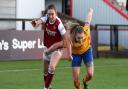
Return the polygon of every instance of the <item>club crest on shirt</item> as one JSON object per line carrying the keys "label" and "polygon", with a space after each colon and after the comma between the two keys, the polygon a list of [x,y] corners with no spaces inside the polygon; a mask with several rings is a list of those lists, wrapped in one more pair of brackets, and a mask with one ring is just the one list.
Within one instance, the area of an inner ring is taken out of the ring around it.
{"label": "club crest on shirt", "polygon": [[46,28],[46,30],[47,34],[51,36],[55,36],[56,34],[56,32],[49,30],[51,29]]}

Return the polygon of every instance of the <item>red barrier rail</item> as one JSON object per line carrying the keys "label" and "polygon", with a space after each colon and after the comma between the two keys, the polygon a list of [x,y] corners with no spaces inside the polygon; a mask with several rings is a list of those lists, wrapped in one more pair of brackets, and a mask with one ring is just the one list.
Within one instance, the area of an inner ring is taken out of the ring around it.
{"label": "red barrier rail", "polygon": [[125,13],[114,5],[110,0],[102,0],[111,7],[121,15],[126,19],[128,20],[128,14]]}

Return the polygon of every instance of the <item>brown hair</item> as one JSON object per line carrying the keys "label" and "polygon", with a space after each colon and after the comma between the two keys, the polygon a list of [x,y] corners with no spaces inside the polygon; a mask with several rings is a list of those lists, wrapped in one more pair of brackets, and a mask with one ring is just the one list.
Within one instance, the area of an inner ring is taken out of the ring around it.
{"label": "brown hair", "polygon": [[74,25],[71,29],[70,32],[72,42],[75,42],[76,40],[76,34],[79,33],[83,33],[84,31],[82,26],[78,25]]}
{"label": "brown hair", "polygon": [[57,12],[57,10],[55,5],[54,4],[50,4],[47,8],[47,10],[52,9],[56,10],[55,11],[56,14]]}

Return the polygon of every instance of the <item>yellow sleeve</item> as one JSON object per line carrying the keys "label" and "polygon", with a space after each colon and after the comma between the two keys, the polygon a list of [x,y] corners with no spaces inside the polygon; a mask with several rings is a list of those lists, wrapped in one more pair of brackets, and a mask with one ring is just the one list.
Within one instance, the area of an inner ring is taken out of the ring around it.
{"label": "yellow sleeve", "polygon": [[85,25],[83,28],[84,31],[86,35],[90,35],[90,26],[89,25]]}

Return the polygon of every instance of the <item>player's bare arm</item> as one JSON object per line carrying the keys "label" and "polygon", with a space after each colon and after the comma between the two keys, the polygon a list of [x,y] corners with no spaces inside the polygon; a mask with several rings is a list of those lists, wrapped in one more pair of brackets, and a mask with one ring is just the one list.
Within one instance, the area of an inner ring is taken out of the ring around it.
{"label": "player's bare arm", "polygon": [[86,22],[85,25],[89,24],[90,25],[92,19],[93,13],[93,9],[91,7],[88,11],[88,14],[87,14],[85,22]]}
{"label": "player's bare arm", "polygon": [[48,52],[46,53],[52,52],[57,49],[63,47],[63,41],[59,41],[61,42],[58,42],[54,44],[50,47],[48,48],[46,52]]}
{"label": "player's bare arm", "polygon": [[34,21],[33,19],[31,23],[33,27],[38,27],[40,24],[45,23],[40,19],[34,19]]}
{"label": "player's bare arm", "polygon": [[67,33],[63,35],[63,40],[65,41],[67,49],[68,49],[69,58],[72,59],[72,51],[71,42],[69,37]]}

